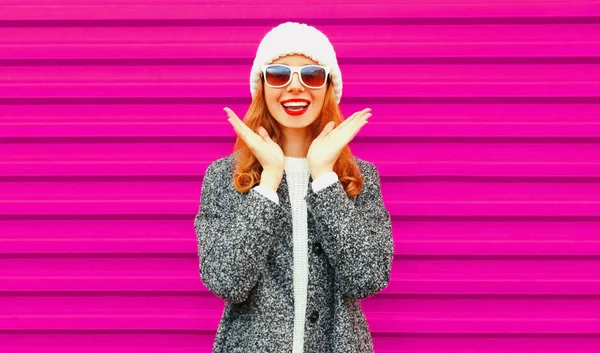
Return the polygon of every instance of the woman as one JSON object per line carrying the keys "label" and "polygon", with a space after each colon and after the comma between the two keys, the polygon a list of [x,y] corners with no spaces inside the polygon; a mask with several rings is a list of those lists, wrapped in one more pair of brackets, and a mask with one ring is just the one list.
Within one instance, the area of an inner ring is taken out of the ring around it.
{"label": "woman", "polygon": [[233,154],[210,163],[203,179],[199,212],[194,220],[199,245],[200,277],[209,291],[227,301],[217,332],[212,352],[320,352],[373,352],[373,346],[370,332],[358,300],[374,294],[388,285],[393,255],[393,246],[390,216],[382,201],[379,173],[373,164],[353,156],[347,145],[371,115],[368,108],[344,120],[338,105],[342,92],[342,80],[334,49],[326,36],[315,28],[304,24],[288,22],[275,27],[261,40],[251,72],[250,83],[253,100],[242,122],[230,108],[224,109],[237,136]]}

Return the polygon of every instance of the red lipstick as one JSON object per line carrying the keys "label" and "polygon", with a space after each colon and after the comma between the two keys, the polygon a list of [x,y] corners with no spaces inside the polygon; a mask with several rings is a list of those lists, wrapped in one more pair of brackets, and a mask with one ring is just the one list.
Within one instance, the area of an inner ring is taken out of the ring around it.
{"label": "red lipstick", "polygon": [[[281,104],[284,110],[285,110],[288,115],[294,116],[298,116],[304,114],[307,110],[310,105],[311,101],[304,99],[300,99],[296,98],[298,99],[290,99],[282,101]],[[286,103],[297,103],[295,104],[289,104],[287,108],[284,104],[288,104]]]}

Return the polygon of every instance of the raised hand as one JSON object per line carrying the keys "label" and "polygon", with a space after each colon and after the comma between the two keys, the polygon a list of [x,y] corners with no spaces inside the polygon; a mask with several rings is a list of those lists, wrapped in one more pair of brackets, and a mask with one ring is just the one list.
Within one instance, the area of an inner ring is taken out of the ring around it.
{"label": "raised hand", "polygon": [[276,174],[283,173],[284,165],[285,161],[283,152],[280,146],[270,138],[267,132],[262,126],[258,128],[258,134],[253,131],[242,121],[238,117],[232,110],[225,106],[224,110],[227,114],[229,118],[228,119],[237,134],[247,145],[251,151],[258,160],[262,166],[264,171],[270,171]]}
{"label": "raised hand", "polygon": [[307,160],[314,180],[322,174],[333,170],[333,167],[342,150],[353,138],[367,122],[368,118],[372,116],[370,107],[353,114],[334,129],[335,123],[332,121],[327,124],[317,138],[314,139],[309,148],[307,156]]}

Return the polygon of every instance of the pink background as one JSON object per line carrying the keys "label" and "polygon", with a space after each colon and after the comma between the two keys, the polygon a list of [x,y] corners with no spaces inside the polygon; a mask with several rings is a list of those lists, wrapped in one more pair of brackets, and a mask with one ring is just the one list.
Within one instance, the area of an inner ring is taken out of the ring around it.
{"label": "pink background", "polygon": [[329,36],[337,51],[345,83],[342,108],[346,115],[370,106],[374,115],[351,144],[354,154],[375,163],[381,173],[383,198],[392,215],[396,253],[390,285],[378,295],[362,301],[373,335],[376,352],[430,353],[503,352],[599,352],[600,346],[600,3],[596,1],[399,1],[279,2],[175,0],[54,0],[1,0],[0,5],[0,352],[182,353],[210,351],[224,303],[205,289],[200,281],[193,220],[198,208],[202,175],[209,163],[230,153],[234,134],[221,107],[227,105],[242,116],[250,102],[249,71],[258,42],[272,26],[289,19],[313,24]]}

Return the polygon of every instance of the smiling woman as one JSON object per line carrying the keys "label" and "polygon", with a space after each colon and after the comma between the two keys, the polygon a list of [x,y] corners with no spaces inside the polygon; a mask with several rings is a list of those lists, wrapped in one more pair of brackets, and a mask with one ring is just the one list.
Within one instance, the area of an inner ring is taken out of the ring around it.
{"label": "smiling woman", "polygon": [[229,108],[224,109],[237,136],[233,154],[212,162],[204,176],[199,210],[194,222],[198,241],[201,279],[209,290],[227,301],[214,344],[213,352],[350,352],[374,352],[370,331],[358,301],[385,288],[389,282],[393,252],[390,214],[382,202],[379,173],[373,164],[353,156],[347,145],[371,117],[370,109],[360,110],[345,120],[338,105],[342,94],[342,80],[333,46],[322,32],[308,25],[288,22],[273,29],[260,42],[251,72],[250,86],[253,99],[243,121]]}

